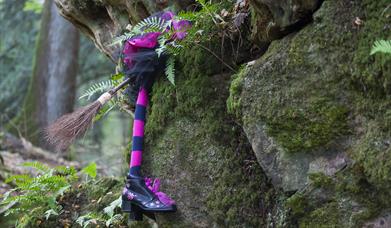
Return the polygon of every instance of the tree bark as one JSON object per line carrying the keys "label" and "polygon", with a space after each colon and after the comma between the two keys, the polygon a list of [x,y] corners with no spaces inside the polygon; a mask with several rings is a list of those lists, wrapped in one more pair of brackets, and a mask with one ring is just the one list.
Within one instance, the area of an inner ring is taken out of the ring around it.
{"label": "tree bark", "polygon": [[45,0],[43,12],[40,32],[37,43],[32,77],[29,90],[27,94],[23,111],[20,119],[24,126],[24,133],[27,138],[34,143],[47,149],[52,149],[45,141],[42,136],[42,130],[49,124],[62,115],[72,111],[74,103],[76,78],[78,65],[79,34],[76,28],[59,15],[53,0]]}

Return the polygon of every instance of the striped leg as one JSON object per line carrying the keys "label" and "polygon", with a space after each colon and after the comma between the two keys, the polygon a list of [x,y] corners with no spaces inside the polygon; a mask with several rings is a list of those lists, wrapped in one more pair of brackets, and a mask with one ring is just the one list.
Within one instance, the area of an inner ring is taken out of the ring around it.
{"label": "striped leg", "polygon": [[145,88],[141,87],[138,96],[136,104],[135,114],[135,118],[133,124],[133,130],[132,147],[130,164],[130,168],[129,175],[132,176],[141,176],[140,171],[142,159],[143,146],[144,138],[144,127],[146,119],[146,108],[148,104],[148,94]]}

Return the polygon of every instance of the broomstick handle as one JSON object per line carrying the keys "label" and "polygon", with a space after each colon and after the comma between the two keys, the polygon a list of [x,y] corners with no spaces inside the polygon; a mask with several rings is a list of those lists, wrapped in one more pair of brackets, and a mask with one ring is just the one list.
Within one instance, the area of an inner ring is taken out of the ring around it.
{"label": "broomstick handle", "polygon": [[129,78],[126,79],[118,85],[115,87],[109,90],[108,92],[112,95],[116,94],[118,91],[119,90],[124,87],[129,83],[131,79]]}

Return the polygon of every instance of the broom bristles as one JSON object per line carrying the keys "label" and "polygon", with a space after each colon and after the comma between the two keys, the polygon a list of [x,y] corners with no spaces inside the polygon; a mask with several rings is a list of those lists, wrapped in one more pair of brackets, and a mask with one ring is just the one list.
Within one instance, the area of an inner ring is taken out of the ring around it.
{"label": "broom bristles", "polygon": [[88,129],[92,124],[95,116],[98,112],[102,106],[101,102],[96,101],[84,107],[78,109],[72,113],[67,114],[61,117],[54,122],[45,129],[45,136],[49,144],[54,145],[57,150],[61,151],[65,151],[73,143],[75,139],[84,135]]}

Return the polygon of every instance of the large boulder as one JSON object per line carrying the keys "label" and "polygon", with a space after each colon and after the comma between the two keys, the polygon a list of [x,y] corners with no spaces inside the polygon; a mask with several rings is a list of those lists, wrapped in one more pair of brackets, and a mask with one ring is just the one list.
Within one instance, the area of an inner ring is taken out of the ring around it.
{"label": "large boulder", "polygon": [[293,215],[302,227],[318,227],[323,224],[332,227],[357,227],[364,221],[377,215],[390,206],[388,187],[391,179],[390,146],[391,129],[389,114],[390,94],[391,57],[383,54],[370,56],[371,45],[378,39],[390,39],[389,14],[387,1],[357,1],[339,0],[337,1],[324,1],[320,8],[313,16],[313,22],[294,34],[289,35],[277,41],[273,41],[268,50],[261,58],[253,62],[236,76],[231,85],[231,93],[228,102],[229,109],[240,121],[261,166],[276,188],[280,188],[288,194],[296,193],[287,201]]}
{"label": "large boulder", "polygon": [[158,217],[158,224],[165,226],[195,226],[199,227],[222,226],[238,226],[259,227],[265,225],[267,216],[272,213],[273,205],[272,198],[274,191],[258,164],[241,128],[232,121],[231,117],[227,115],[225,102],[228,95],[229,74],[214,74],[218,70],[219,61],[203,49],[193,48],[184,56],[181,62],[181,71],[178,75],[176,87],[170,86],[166,80],[159,81],[153,88],[152,106],[147,125],[147,137],[144,172],[163,179],[162,189],[177,201],[179,212],[170,216],[162,215]]}

